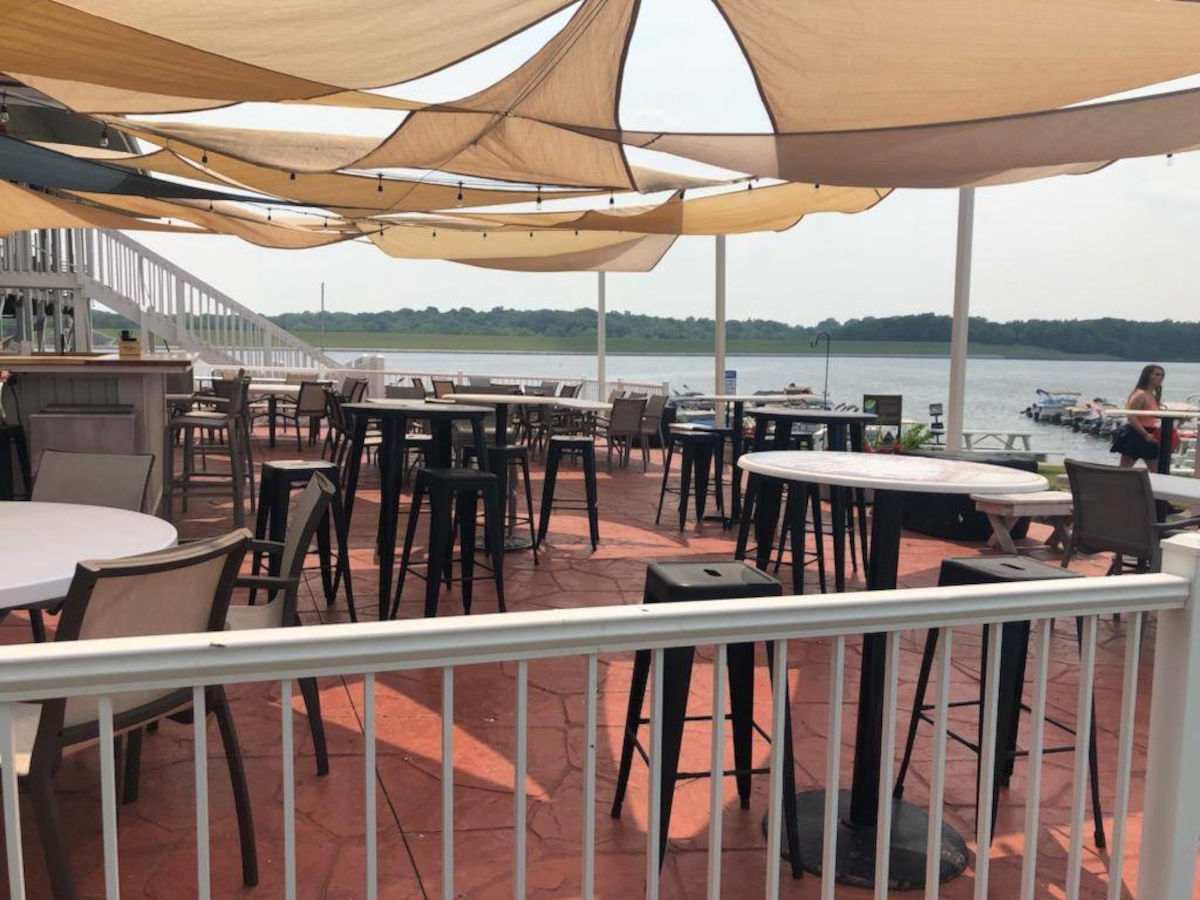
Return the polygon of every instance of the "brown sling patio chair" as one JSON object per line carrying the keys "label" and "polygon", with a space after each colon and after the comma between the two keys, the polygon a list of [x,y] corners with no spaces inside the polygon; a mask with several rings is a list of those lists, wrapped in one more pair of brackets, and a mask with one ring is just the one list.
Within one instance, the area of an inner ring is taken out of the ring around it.
{"label": "brown sling patio chair", "polygon": [[[243,528],[225,535],[151,554],[119,560],[80,562],[69,590],[55,641],[179,634],[223,630],[230,596],[251,535]],[[64,756],[88,750],[97,743],[100,733],[96,697],[84,696],[13,704],[14,760],[3,759],[3,765],[14,765],[19,785],[30,794],[55,900],[72,900],[76,894],[53,783]],[[135,796],[143,726],[169,716],[188,716],[192,713],[193,690],[189,687],[112,694],[114,735],[126,737],[125,800]],[[244,885],[253,886],[258,880],[256,849],[247,780],[231,710],[221,685],[206,687],[206,710],[216,716],[226,756],[238,820]]]}
{"label": "brown sling patio chair", "polygon": [[[239,576],[235,587],[267,590],[269,599],[268,603],[255,605],[229,605],[225,626],[230,630],[241,630],[297,626],[301,624],[297,610],[297,597],[304,563],[318,526],[326,514],[335,492],[333,484],[321,474],[315,473],[295,504],[283,543],[254,539],[249,546],[252,551],[278,558],[278,564],[271,566],[270,571],[277,574]],[[318,689],[315,678],[298,678],[312,733],[318,775],[328,774],[329,766]]]}

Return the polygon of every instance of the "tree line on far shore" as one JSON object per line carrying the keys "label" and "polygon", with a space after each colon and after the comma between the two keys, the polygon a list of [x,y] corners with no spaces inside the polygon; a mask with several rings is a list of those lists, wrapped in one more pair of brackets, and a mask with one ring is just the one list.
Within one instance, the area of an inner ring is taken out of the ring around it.
{"label": "tree line on far shore", "polygon": [[[1036,319],[996,322],[980,317],[970,317],[969,338],[974,345],[1023,345],[1068,353],[1157,360],[1200,360],[1200,322],[1165,321],[1150,322],[1111,318],[1079,320]],[[326,312],[324,326],[326,332],[531,336],[578,338],[596,335],[595,309],[555,310],[521,310],[498,307],[482,311],[466,307],[444,310],[428,307],[362,313]],[[836,341],[949,342],[952,322],[948,315],[925,314],[856,318],[843,322],[830,318],[813,325],[793,325],[766,319],[730,320],[727,324],[728,340],[778,341],[781,352],[794,352],[802,342],[811,342],[819,333],[828,333],[836,348]],[[700,317],[676,318],[610,311],[606,325],[608,338],[672,341],[711,340],[714,320]],[[269,317],[278,325],[293,332],[316,332],[322,328],[320,312],[296,312]],[[121,317],[97,310],[94,314],[94,328],[130,327]]]}

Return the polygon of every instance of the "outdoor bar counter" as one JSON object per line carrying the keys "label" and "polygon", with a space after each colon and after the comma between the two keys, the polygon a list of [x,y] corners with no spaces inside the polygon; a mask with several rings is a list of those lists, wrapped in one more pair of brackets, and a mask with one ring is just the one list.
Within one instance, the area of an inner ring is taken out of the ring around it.
{"label": "outdoor bar counter", "polygon": [[146,502],[146,512],[156,512],[162,493],[162,472],[159,463],[163,442],[168,375],[185,375],[193,365],[189,354],[159,354],[123,359],[115,355],[45,355],[0,357],[0,370],[7,371],[10,377],[4,388],[5,412],[10,421],[18,418],[29,440],[31,463],[35,473],[42,450],[55,449],[79,452],[148,453],[155,457]]}

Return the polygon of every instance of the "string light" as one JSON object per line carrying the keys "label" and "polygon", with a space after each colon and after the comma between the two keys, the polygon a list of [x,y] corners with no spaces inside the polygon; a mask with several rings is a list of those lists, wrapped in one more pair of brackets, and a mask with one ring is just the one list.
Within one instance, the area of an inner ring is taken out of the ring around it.
{"label": "string light", "polygon": [[206,150],[202,151],[201,164],[208,165],[208,159]]}
{"label": "string light", "polygon": [[609,205],[612,206],[615,204],[614,194],[611,190],[610,193]]}
{"label": "string light", "polygon": [[1173,166],[1173,153],[1167,153],[1166,156],[1166,165],[1169,167]]}
{"label": "string light", "polygon": [[482,234],[483,239],[486,239],[487,237],[488,236],[486,231],[485,230]]}
{"label": "string light", "polygon": [[296,173],[293,171],[289,173],[289,180],[294,181],[296,180]]}
{"label": "string light", "polygon": [[383,186],[383,177],[381,172],[377,174],[377,192],[382,193],[384,189]]}
{"label": "string light", "polygon": [[104,125],[99,139],[99,147],[106,148],[109,144],[109,138],[106,124]]}
{"label": "string light", "polygon": [[529,237],[532,239],[534,235],[534,232],[531,230],[529,233]]}
{"label": "string light", "polygon": [[817,190],[819,190],[821,185],[819,183],[815,183],[814,185],[814,189]]}
{"label": "string light", "polygon": [[536,206],[540,208],[542,203],[541,185],[539,184],[537,187]]}
{"label": "string light", "polygon": [[437,235],[437,231],[433,229],[432,234],[432,238],[435,239],[436,239]]}
{"label": "string light", "polygon": [[463,203],[463,182],[459,180],[458,185],[458,192],[456,198],[456,204],[461,207]]}
{"label": "string light", "polygon": [[272,221],[272,210],[269,206],[267,212],[267,218],[268,222]]}
{"label": "string light", "polygon": [[0,92],[0,124],[7,124],[10,119],[10,115],[8,109],[6,100],[7,96],[6,92]]}

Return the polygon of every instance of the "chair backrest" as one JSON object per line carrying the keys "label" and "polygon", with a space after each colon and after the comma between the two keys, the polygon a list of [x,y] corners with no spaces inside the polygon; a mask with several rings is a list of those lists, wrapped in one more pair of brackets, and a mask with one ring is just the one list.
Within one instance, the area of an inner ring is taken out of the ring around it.
{"label": "chair backrest", "polygon": [[423,398],[425,395],[425,390],[422,377],[412,376],[410,379],[413,387],[421,392],[420,396]]}
{"label": "chair backrest", "polygon": [[614,399],[609,429],[610,433],[640,433],[643,415],[647,404],[646,398],[619,398]]}
{"label": "chair backrest", "polygon": [[249,380],[243,377],[223,378],[212,383],[214,396],[228,401],[227,405],[221,410],[232,416],[242,415],[247,405]]}
{"label": "chair backrest", "polygon": [[354,382],[357,380],[354,376],[345,376],[339,389],[339,393],[344,397],[349,397],[353,387]]}
{"label": "chair backrest", "polygon": [[367,391],[368,384],[367,379],[355,378],[353,379],[348,379],[350,389],[346,394],[348,402],[355,403],[362,401],[365,396]]}
{"label": "chair backrest", "polygon": [[467,377],[468,385],[473,388],[478,387],[490,386],[492,383],[490,376],[485,376],[469,375]]}
{"label": "chair backrest", "polygon": [[451,380],[434,378],[432,382],[435,397],[439,399],[455,392],[455,383]]}
{"label": "chair backrest", "polygon": [[660,394],[653,394],[648,397],[643,418],[643,428],[646,430],[653,430],[659,427],[665,407],[667,399],[666,395]]}
{"label": "chair backrest", "polygon": [[165,379],[165,392],[168,394],[174,394],[181,395],[194,393],[194,375],[193,371],[190,367],[187,371],[182,373],[174,372],[166,374]]}
{"label": "chair backrest", "polygon": [[[248,530],[240,529],[227,534],[158,552],[119,560],[79,562],[62,609],[62,614],[55,638],[59,641],[180,634],[222,630],[235,580],[251,536]],[[95,698],[85,697],[46,702],[34,752],[39,753],[43,741],[65,745],[96,738],[97,730]],[[120,730],[158,717],[191,701],[191,688],[126,692],[112,696],[116,729]]]}
{"label": "chair backrest", "polygon": [[564,397],[573,398],[577,397],[582,385],[577,383],[572,384],[566,384],[562,385],[559,395]]}
{"label": "chair backrest", "polygon": [[541,383],[540,388],[542,396],[553,396],[557,395],[560,382],[556,381],[543,380]]}
{"label": "chair backrest", "polygon": [[285,373],[285,384],[303,384],[308,379],[308,375],[303,372],[290,372]]}
{"label": "chair backrest", "polygon": [[520,386],[508,384],[488,384],[486,385],[471,385],[469,393],[492,395],[516,395],[521,394]]}
{"label": "chair backrest", "polygon": [[142,510],[154,458],[151,454],[134,455],[82,453],[46,450],[41,455],[31,497],[34,501],[78,504],[107,507],[138,512]]}
{"label": "chair backrest", "polygon": [[1145,469],[1108,466],[1067,459],[1065,465],[1073,495],[1074,517],[1073,543],[1076,550],[1086,553],[1112,552],[1138,557],[1152,563],[1157,555],[1156,510],[1148,473]]}
{"label": "chair backrest", "polygon": [[297,396],[297,416],[323,416],[326,411],[326,390],[323,384],[315,381],[305,381],[300,383],[300,389]]}
{"label": "chair backrest", "polygon": [[295,621],[298,589],[304,563],[318,526],[324,517],[335,493],[335,488],[331,481],[320,473],[314,473],[294,505],[284,540],[284,547],[280,559],[279,575],[291,582],[287,588],[273,593],[270,605],[273,613],[272,622],[275,626],[290,625]]}
{"label": "chair backrest", "polygon": [[425,396],[423,388],[417,385],[409,386],[394,384],[385,386],[385,397],[388,399],[424,399]]}
{"label": "chair backrest", "polygon": [[615,402],[621,395],[621,391],[614,389],[609,392],[607,399],[607,402],[611,404]]}

